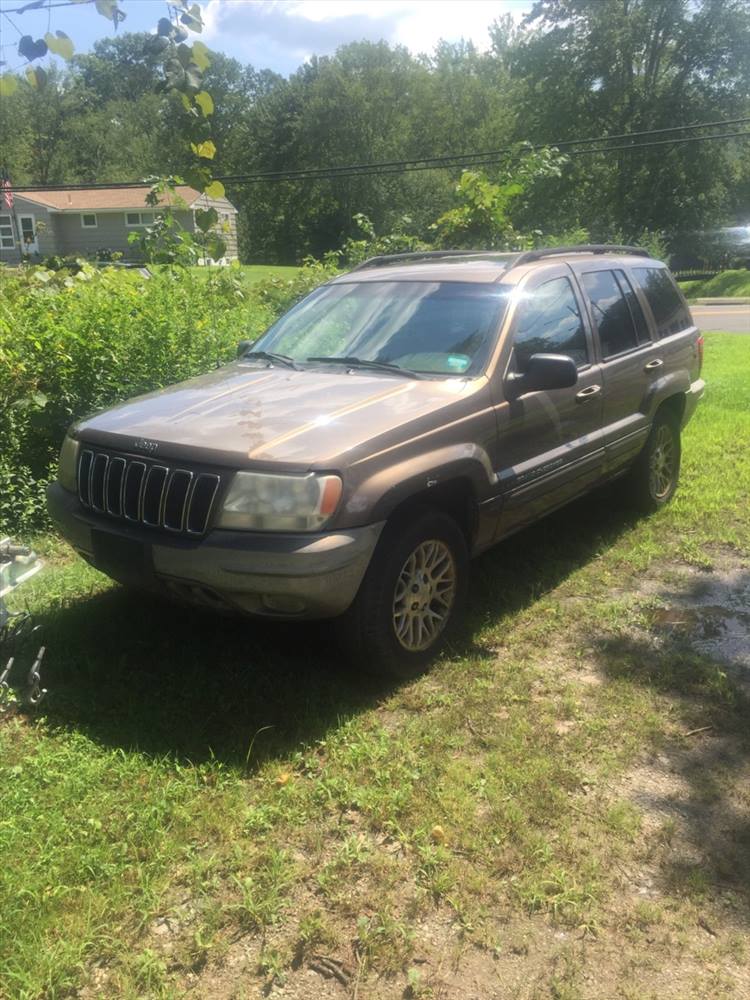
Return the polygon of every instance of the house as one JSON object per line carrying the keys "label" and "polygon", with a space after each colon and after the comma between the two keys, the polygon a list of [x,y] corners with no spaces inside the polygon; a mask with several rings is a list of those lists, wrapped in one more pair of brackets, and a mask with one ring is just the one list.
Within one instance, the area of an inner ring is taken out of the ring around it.
{"label": "house", "polygon": [[[130,233],[142,231],[167,202],[167,195],[160,196],[160,205],[154,208],[146,204],[145,198],[150,186],[133,184],[99,188],[71,188],[57,187],[46,190],[15,190],[11,209],[0,198],[0,262],[18,264],[24,256],[35,262],[51,255],[107,258],[106,251],[117,251],[127,260],[138,260],[138,244],[128,243]],[[195,210],[214,207],[219,215],[220,234],[227,247],[226,259],[237,259],[237,211],[227,198],[209,198],[190,186],[176,186],[175,197],[169,194],[177,221],[187,231],[196,232]]]}

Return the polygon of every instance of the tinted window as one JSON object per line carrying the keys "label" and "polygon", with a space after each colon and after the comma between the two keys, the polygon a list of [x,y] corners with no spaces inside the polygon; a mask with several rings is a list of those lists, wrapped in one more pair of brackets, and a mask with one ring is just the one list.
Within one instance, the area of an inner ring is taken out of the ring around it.
{"label": "tinted window", "polygon": [[689,314],[668,272],[662,268],[634,268],[633,272],[644,291],[654,316],[659,337],[663,337],[687,328],[692,325]]}
{"label": "tinted window", "polygon": [[651,337],[644,314],[637,296],[629,280],[623,271],[619,270],[615,272],[618,282],[627,302],[636,331],[639,344],[649,343]]}
{"label": "tinted window", "polygon": [[587,363],[588,357],[585,334],[579,309],[571,284],[567,278],[563,277],[546,282],[533,291],[530,298],[521,304],[514,341],[516,368],[520,373],[524,371],[530,357],[536,353],[555,353],[569,356],[580,366]]}
{"label": "tinted window", "polygon": [[607,358],[635,348],[637,344],[636,332],[630,310],[613,270],[594,271],[582,274],[582,282],[591,303],[593,317],[598,329],[603,358]]}
{"label": "tinted window", "polygon": [[414,371],[444,375],[469,375],[479,373],[486,363],[508,300],[509,286],[485,283],[382,280],[331,284],[318,289],[279,319],[255,345],[254,349],[286,354],[301,364],[314,356],[355,357],[364,360],[392,363]]}

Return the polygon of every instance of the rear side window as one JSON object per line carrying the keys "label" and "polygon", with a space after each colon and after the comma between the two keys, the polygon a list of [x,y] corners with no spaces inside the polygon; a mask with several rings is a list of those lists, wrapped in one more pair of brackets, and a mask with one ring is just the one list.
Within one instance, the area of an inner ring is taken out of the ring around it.
{"label": "rear side window", "polygon": [[617,270],[615,273],[619,284],[627,302],[635,328],[639,345],[650,342],[651,337],[645,317],[639,300],[627,276],[623,271]]}
{"label": "rear side window", "polygon": [[654,316],[659,337],[664,337],[688,328],[692,325],[689,313],[682,300],[667,270],[662,268],[633,268],[633,272],[645,294]]}
{"label": "rear side window", "polygon": [[[610,270],[594,271],[582,274],[582,282],[591,304],[593,317],[597,327],[603,356],[606,359],[633,349],[638,346],[638,339],[631,309],[615,273]],[[627,287],[623,275],[623,285]],[[630,294],[635,298],[631,288]]]}
{"label": "rear side window", "polygon": [[536,353],[555,353],[571,357],[579,368],[588,363],[588,356],[585,333],[578,305],[570,282],[565,276],[544,283],[534,290],[529,298],[523,301],[520,307],[514,340],[516,370],[521,373],[525,371],[530,357]]}

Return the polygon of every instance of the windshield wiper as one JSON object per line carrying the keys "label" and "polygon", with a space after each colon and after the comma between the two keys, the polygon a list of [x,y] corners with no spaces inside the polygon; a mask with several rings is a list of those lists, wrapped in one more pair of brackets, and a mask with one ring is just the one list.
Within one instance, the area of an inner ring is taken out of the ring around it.
{"label": "windshield wiper", "polygon": [[297,366],[292,358],[286,355],[259,350],[257,351],[250,351],[242,355],[240,360],[251,359],[255,359],[264,360],[277,363],[293,369],[298,370]]}
{"label": "windshield wiper", "polygon": [[352,368],[364,368],[397,373],[417,380],[423,377],[417,372],[403,368],[397,364],[372,360],[361,359],[353,356],[313,356],[306,359],[308,363],[340,364]]}

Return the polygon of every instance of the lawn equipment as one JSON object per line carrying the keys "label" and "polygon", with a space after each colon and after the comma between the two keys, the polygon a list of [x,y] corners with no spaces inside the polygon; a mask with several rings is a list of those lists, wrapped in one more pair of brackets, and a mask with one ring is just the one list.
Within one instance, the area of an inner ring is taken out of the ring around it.
{"label": "lawn equipment", "polygon": [[[0,539],[0,713],[21,701],[27,705],[34,707],[40,703],[46,694],[46,689],[41,687],[40,669],[46,647],[40,646],[26,677],[26,690],[22,699],[18,699],[11,686],[10,677],[18,654],[39,631],[41,626],[34,624],[32,614],[27,611],[10,611],[5,602],[5,598],[41,570],[42,562],[30,548],[14,544],[9,538]],[[8,654],[9,658],[2,669],[2,663]]]}

